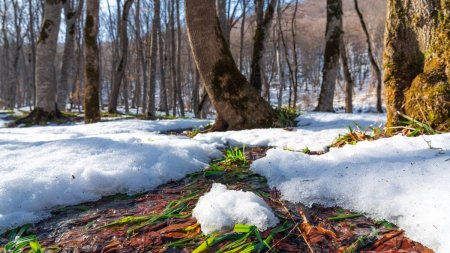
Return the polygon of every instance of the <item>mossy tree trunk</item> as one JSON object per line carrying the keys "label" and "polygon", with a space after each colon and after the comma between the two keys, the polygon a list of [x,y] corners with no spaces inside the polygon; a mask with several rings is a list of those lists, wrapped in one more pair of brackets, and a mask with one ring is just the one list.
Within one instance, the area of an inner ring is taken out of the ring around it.
{"label": "mossy tree trunk", "polygon": [[340,48],[340,42],[342,39],[342,29],[343,25],[342,18],[342,0],[327,0],[327,17],[326,32],[325,36],[326,42],[324,57],[324,64],[322,74],[322,84],[318,104],[315,111],[334,112],[333,104],[334,98],[334,94],[339,64]]}
{"label": "mossy tree trunk", "polygon": [[260,96],[258,91],[253,87],[239,71],[234,61],[229,48],[222,33],[216,11],[215,1],[207,0],[185,0],[186,24],[191,47],[194,55],[195,61],[211,101],[220,117],[215,123],[212,130],[233,130],[254,128],[271,126],[275,118],[273,110],[267,102]]}
{"label": "mossy tree trunk", "polygon": [[449,129],[450,97],[450,2],[446,0],[430,0],[426,1],[418,0],[405,1],[399,0],[389,0],[385,36],[385,47],[383,59],[384,63],[384,81],[386,88],[387,118],[387,127],[401,125],[402,118],[397,112],[403,113],[415,119],[428,124],[440,130]]}
{"label": "mossy tree trunk", "polygon": [[149,72],[150,78],[150,82],[148,94],[148,106],[147,117],[153,120],[156,116],[155,104],[156,102],[156,79],[157,61],[158,39],[159,34],[158,34],[160,23],[160,0],[154,0],[154,13],[152,23],[152,30],[150,50],[150,67]]}
{"label": "mossy tree trunk", "polygon": [[99,0],[87,0],[86,19],[84,31],[84,42],[85,78],[84,108],[85,112],[85,123],[92,123],[100,121],[100,112],[99,89],[100,85],[99,64],[99,50],[97,41],[99,25]]}
{"label": "mossy tree trunk", "polygon": [[36,63],[37,67],[36,72],[36,108],[40,108],[44,111],[50,113],[55,113],[57,109],[55,106],[56,93],[55,70],[54,62],[56,54],[59,30],[63,0],[46,0],[44,3],[44,18],[43,18],[37,45],[37,56]]}

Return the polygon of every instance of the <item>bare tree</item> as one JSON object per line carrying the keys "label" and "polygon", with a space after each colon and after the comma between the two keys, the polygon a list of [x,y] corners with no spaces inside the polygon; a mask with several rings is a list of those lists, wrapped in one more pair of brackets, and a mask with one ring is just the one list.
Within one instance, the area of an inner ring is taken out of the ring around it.
{"label": "bare tree", "polygon": [[335,86],[337,77],[337,73],[339,65],[340,47],[340,43],[342,39],[342,0],[327,0],[327,15],[326,36],[325,34],[326,44],[324,56],[323,77],[321,89],[318,104],[315,111],[321,111],[334,112],[333,106]]}
{"label": "bare tree", "polygon": [[160,36],[158,32],[160,24],[159,22],[160,18],[160,0],[154,0],[154,13],[152,23],[152,30],[150,52],[150,67],[149,71],[150,77],[150,85],[148,95],[148,108],[147,115],[150,119],[154,119],[156,116],[155,110],[156,82],[157,57],[158,43],[158,36]]}
{"label": "bare tree", "polygon": [[99,52],[97,40],[99,25],[99,0],[90,0],[87,2],[86,15],[86,19],[84,31],[84,42],[85,46],[84,48],[85,70],[84,108],[85,112],[85,123],[92,123],[100,121],[99,83],[100,83],[99,66]]}
{"label": "bare tree", "polygon": [[370,36],[366,25],[362,14],[358,5],[358,0],[354,0],[354,6],[360,21],[361,25],[361,26],[366,37],[366,41],[368,50],[368,54],[372,69],[375,73],[377,82],[377,102],[376,106],[379,113],[383,112],[382,105],[382,83],[381,72],[380,68],[377,63],[373,51],[372,53],[372,48]]}
{"label": "bare tree", "polygon": [[253,49],[251,67],[250,84],[254,87],[259,91],[263,90],[262,89],[262,74],[264,74],[263,63],[262,63],[264,48],[264,44],[267,36],[267,32],[269,29],[272,21],[276,5],[278,0],[271,0],[268,6],[266,11],[264,13],[264,0],[255,0],[256,24],[256,32],[255,30]]}
{"label": "bare tree", "polygon": [[74,0],[67,0],[64,4],[64,13],[66,26],[64,50],[61,68],[61,72],[59,81],[57,85],[57,100],[56,98],[58,109],[65,112],[66,108],[67,99],[69,91],[69,85],[73,83],[75,68],[74,64],[75,62],[75,50],[76,22],[81,14],[84,0],[80,0],[76,9],[73,8]]}
{"label": "bare tree", "polygon": [[128,22],[128,16],[130,8],[134,0],[126,0],[123,7],[121,18],[119,25],[119,35],[120,51],[119,60],[116,68],[114,74],[111,94],[108,106],[108,113],[117,113],[117,106],[120,89],[121,84],[125,75],[126,66],[128,57]]}
{"label": "bare tree", "polygon": [[185,4],[186,22],[189,39],[194,55],[195,61],[210,98],[216,110],[221,117],[217,119],[213,127],[214,130],[224,130],[241,129],[271,126],[274,120],[274,112],[270,106],[249,83],[237,68],[221,30],[215,10],[215,2],[208,0],[186,0]]}
{"label": "bare tree", "polygon": [[34,110],[25,118],[18,120],[17,123],[43,123],[61,116],[59,111],[56,106],[56,90],[55,63],[55,58],[57,47],[57,42],[58,38],[62,7],[63,0],[57,0],[53,1],[44,1],[44,15],[37,44],[36,59],[36,105]]}

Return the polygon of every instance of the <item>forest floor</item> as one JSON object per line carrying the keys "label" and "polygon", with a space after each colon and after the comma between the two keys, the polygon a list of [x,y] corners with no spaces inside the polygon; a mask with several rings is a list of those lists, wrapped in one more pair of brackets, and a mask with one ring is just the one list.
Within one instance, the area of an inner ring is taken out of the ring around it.
{"label": "forest floor", "polygon": [[[198,252],[203,250],[209,252],[329,252],[433,252],[432,250],[410,239],[404,231],[386,220],[371,219],[374,213],[364,213],[372,207],[353,208],[352,200],[344,196],[350,194],[322,185],[326,190],[313,193],[318,199],[302,196],[308,201],[302,201],[301,192],[292,196],[291,189],[304,190],[297,185],[293,188],[282,184],[297,183],[285,181],[303,175],[302,184],[308,185],[308,174],[301,174],[301,168],[290,172],[283,172],[282,164],[289,160],[288,166],[295,167],[301,162],[314,169],[329,166],[343,167],[347,165],[345,156],[338,154],[345,163],[328,165],[318,157],[329,160],[331,154],[321,155],[329,151],[323,145],[334,139],[335,146],[343,146],[356,140],[348,135],[340,135],[349,123],[357,120],[366,125],[374,120],[366,115],[356,118],[351,116],[336,125],[334,116],[314,115],[299,122],[299,129],[250,130],[242,132],[199,134],[191,142],[179,129],[195,129],[185,135],[198,134],[197,128],[209,122],[183,121],[172,124],[165,121],[154,124],[123,120],[102,126],[100,130],[94,128],[63,126],[55,130],[36,129],[30,135],[42,134],[41,138],[35,136],[33,140],[21,129],[0,131],[0,150],[10,152],[1,157],[0,170],[19,169],[20,165],[7,161],[19,146],[29,152],[37,148],[44,151],[37,156],[50,152],[55,158],[50,158],[47,163],[30,169],[40,169],[44,166],[53,167],[58,170],[64,165],[73,178],[79,179],[87,175],[74,173],[74,162],[79,159],[81,164],[98,167],[88,156],[94,156],[102,162],[119,155],[124,159],[135,160],[128,163],[114,160],[104,166],[133,166],[139,162],[151,169],[154,163],[169,167],[167,172],[175,169],[163,160],[139,159],[150,154],[172,160],[172,165],[188,168],[177,172],[177,177],[169,176],[143,186],[151,191],[133,190],[136,194],[122,194],[133,188],[136,180],[128,178],[132,170],[112,175],[117,180],[131,181],[124,185],[91,172],[99,188],[111,183],[115,188],[122,189],[99,194],[107,197],[87,197],[95,201],[83,201],[83,196],[73,205],[59,201],[39,207],[52,212],[41,217],[49,217],[31,226],[22,236],[29,234],[48,250],[59,252]],[[253,192],[264,200],[271,208],[280,222],[277,226],[260,233],[254,230],[238,231],[231,228],[208,236],[203,234],[192,213],[198,199],[210,190],[213,183],[222,183],[230,189]],[[18,181],[3,170],[5,176],[0,188],[6,189],[0,199],[5,200],[11,192],[8,183],[21,184],[11,190],[18,190],[18,200],[25,199],[26,203],[35,205],[33,201],[20,196],[29,192],[20,192],[27,181],[22,178]],[[386,208],[406,209],[389,186],[378,184],[379,189],[371,197],[375,200],[385,193],[383,187],[393,196],[386,196],[382,201],[392,198],[393,203],[386,203]],[[84,146],[76,143],[78,149],[99,149],[98,153],[85,153],[72,149],[65,153],[58,150],[71,144],[78,137]],[[446,157],[446,148],[433,148],[429,142],[429,159],[441,159]],[[0,203],[0,219],[18,211],[7,207],[8,201]],[[16,235],[21,232],[17,229],[4,234],[0,242],[0,249]],[[33,190],[38,202],[44,202],[45,191]],[[213,159],[209,166],[203,170],[189,168]],[[358,148],[366,156],[372,156],[369,162],[378,161],[380,157],[364,153],[366,143]],[[89,186],[76,186],[73,191],[98,191]],[[130,151],[119,154],[113,152],[118,147],[115,142],[125,142],[119,147]],[[60,191],[72,185],[63,181],[60,185],[52,185]],[[154,145],[167,145],[167,149],[148,146],[143,141],[148,139]],[[149,131],[159,131],[172,136],[148,135]],[[207,145],[212,145],[226,155],[222,158]],[[73,154],[75,159],[65,160],[59,156]],[[248,145],[245,149],[231,149],[225,147]],[[274,163],[273,171],[269,173],[266,169],[268,164]],[[329,194],[333,201],[323,200],[323,194]],[[32,180],[46,184],[45,189],[53,184],[40,180]],[[113,150],[110,154],[102,154],[104,148]],[[450,138],[448,134],[442,135],[443,143]],[[318,183],[325,183],[327,179],[317,177]],[[342,205],[338,205],[339,195],[343,195]],[[324,172],[333,175],[334,171],[324,168]],[[393,185],[400,193],[406,189]],[[411,150],[407,150],[410,156],[418,156]],[[408,158],[411,164],[421,162]],[[79,197],[69,192],[68,198]],[[237,154],[242,151],[246,154],[244,158]],[[434,146],[442,144],[432,139]],[[210,154],[202,158],[201,151]],[[350,175],[343,175],[351,180],[356,180]],[[333,126],[325,122],[331,118]],[[393,158],[383,154],[387,161]],[[390,161],[401,165],[398,159]],[[358,167],[358,162],[352,161],[354,167]],[[92,138],[96,145],[86,140]],[[353,149],[343,150],[351,154]],[[189,152],[185,158],[181,152]],[[353,135],[364,133],[354,131]],[[110,137],[113,142],[104,141]],[[386,212],[386,218],[393,216]],[[137,153],[146,148],[147,152]],[[37,212],[31,208],[28,212]],[[123,193],[110,194],[115,191]]]}

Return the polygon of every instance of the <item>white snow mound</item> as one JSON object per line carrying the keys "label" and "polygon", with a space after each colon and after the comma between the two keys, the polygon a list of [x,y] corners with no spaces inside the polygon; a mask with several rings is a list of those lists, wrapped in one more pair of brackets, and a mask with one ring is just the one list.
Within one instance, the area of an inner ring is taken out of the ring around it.
{"label": "white snow mound", "polygon": [[248,192],[232,190],[228,190],[225,185],[218,183],[214,183],[210,191],[200,198],[196,206],[193,211],[193,215],[201,225],[202,233],[209,234],[214,232],[233,228],[235,224],[243,224],[254,225],[261,231],[265,231],[267,228],[275,226],[279,221],[275,216],[271,209],[263,199],[252,192]]}
{"label": "white snow mound", "polygon": [[140,121],[130,120],[82,125],[0,129],[0,234],[7,229],[27,223],[36,222],[50,215],[52,208],[96,200],[104,196],[120,193],[132,193],[150,190],[171,180],[181,179],[187,174],[205,168],[210,160],[221,156],[220,152],[211,145],[203,144],[185,137],[169,136],[152,133],[148,130],[163,131],[203,124],[205,121]]}
{"label": "white snow mound", "polygon": [[277,149],[268,150],[266,157],[254,162],[251,169],[267,178],[270,186],[280,190],[284,199],[294,202],[299,202],[309,205],[315,203],[331,206],[337,205],[348,209],[367,213],[375,219],[387,219],[403,228],[411,238],[425,244],[438,252],[450,252],[450,221],[448,217],[450,210],[450,133],[437,135],[413,137],[396,136],[371,142],[363,141],[354,146],[348,145],[339,149],[331,149],[329,153],[319,156],[309,156],[304,154]]}

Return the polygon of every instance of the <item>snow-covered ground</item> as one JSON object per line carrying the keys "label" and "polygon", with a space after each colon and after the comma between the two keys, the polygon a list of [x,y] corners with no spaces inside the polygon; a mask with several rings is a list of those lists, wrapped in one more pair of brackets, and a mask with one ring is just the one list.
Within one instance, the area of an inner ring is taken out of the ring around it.
{"label": "snow-covered ground", "polygon": [[278,128],[270,129],[258,129],[238,131],[217,132],[201,134],[197,135],[194,139],[207,143],[214,144],[219,147],[228,146],[266,146],[277,147],[299,151],[307,148],[313,151],[322,151],[326,149],[338,135],[348,132],[347,126],[355,127],[355,122],[363,128],[370,126],[379,126],[384,124],[386,116],[385,114],[347,114],[325,113],[316,113],[312,112],[301,115],[297,118],[299,127],[287,130]]}
{"label": "snow-covered ground", "polygon": [[[339,134],[346,133],[348,125],[354,127],[354,121],[362,127],[379,126],[384,123],[385,114],[354,114],[308,113],[298,117],[298,127],[289,130],[277,129],[262,129],[200,134],[193,139],[185,137],[163,135],[159,132],[201,127],[211,122],[203,120],[165,120],[157,121],[119,120],[86,125],[82,124],[24,128],[0,128],[0,232],[10,227],[36,221],[46,217],[52,208],[98,199],[102,196],[122,192],[134,192],[148,190],[172,179],[179,179],[191,172],[201,170],[211,159],[221,155],[215,147],[234,146],[271,146],[276,148],[268,151],[267,156],[254,162],[252,169],[268,178],[270,186],[278,188],[287,200],[309,204],[338,205],[361,212],[365,212],[376,219],[388,219],[396,223],[414,239],[440,252],[450,252],[450,234],[447,229],[450,225],[450,169],[449,151],[450,147],[450,134],[410,138],[398,136],[370,142],[361,142],[354,146],[349,145],[339,149],[332,149],[322,156],[310,156],[288,150],[301,150],[305,148],[315,151],[324,150]],[[219,188],[205,196],[218,196],[230,192]]]}
{"label": "snow-covered ground", "polygon": [[319,203],[329,207],[335,205],[361,212],[365,212],[376,219],[388,219],[403,228],[411,238],[421,242],[439,252],[450,252],[450,233],[448,229],[450,225],[450,174],[450,133],[431,136],[423,136],[412,138],[397,136],[370,142],[361,142],[354,146],[348,145],[339,149],[332,149],[326,154],[319,156],[310,156],[295,152],[291,152],[280,149],[269,150],[266,157],[255,161],[252,166],[252,170],[266,177],[270,185],[279,189],[286,200],[308,204]]}
{"label": "snow-covered ground", "polygon": [[280,222],[276,217],[271,209],[263,199],[252,192],[248,192],[232,190],[227,190],[227,188],[224,184],[214,183],[210,191],[200,198],[196,206],[193,210],[193,215],[198,221],[201,226],[202,232],[206,234],[226,229],[232,229],[235,224],[244,224],[256,226],[260,231],[264,231],[268,228],[276,225]]}
{"label": "snow-covered ground", "polygon": [[183,137],[160,135],[156,132],[197,127],[210,123],[203,120],[172,120],[156,121],[122,120],[124,121],[105,122],[87,125],[82,124],[67,126],[33,127],[29,128],[0,128],[0,233],[8,228],[30,222],[35,222],[48,216],[50,209],[59,206],[70,205],[98,199],[102,196],[123,192],[129,193],[149,190],[170,180],[181,179],[188,173],[200,170],[207,166],[208,162],[221,154],[213,146]]}

